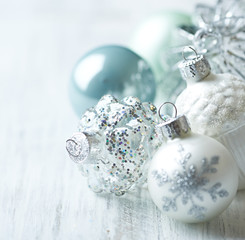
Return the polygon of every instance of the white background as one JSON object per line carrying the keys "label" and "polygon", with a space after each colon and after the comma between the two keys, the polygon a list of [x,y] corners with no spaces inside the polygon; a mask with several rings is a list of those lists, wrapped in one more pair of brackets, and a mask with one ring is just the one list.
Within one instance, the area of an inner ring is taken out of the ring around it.
{"label": "white background", "polygon": [[[0,239],[80,239],[84,240],[103,239],[153,239],[245,239],[245,217],[244,192],[239,193],[227,211],[209,223],[193,225],[182,224],[161,215],[149,198],[147,191],[135,195],[119,198],[112,196],[98,196],[88,190],[86,182],[70,160],[65,150],[65,141],[76,128],[78,119],[71,109],[67,93],[67,87],[72,68],[77,60],[87,51],[99,45],[113,43],[127,45],[131,36],[139,24],[148,16],[162,9],[174,9],[189,12],[193,12],[196,1],[136,0],[113,1],[105,0],[58,0],[35,0],[6,1],[0,0],[0,7]],[[210,0],[206,2],[215,2]]]}

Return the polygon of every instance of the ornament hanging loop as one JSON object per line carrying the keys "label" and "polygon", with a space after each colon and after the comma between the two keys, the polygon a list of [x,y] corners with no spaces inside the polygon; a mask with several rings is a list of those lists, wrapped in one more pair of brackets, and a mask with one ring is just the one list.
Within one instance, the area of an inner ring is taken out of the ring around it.
{"label": "ornament hanging loop", "polygon": [[163,106],[167,104],[171,104],[173,107],[175,111],[174,118],[178,117],[177,116],[177,108],[174,103],[170,102],[165,102],[162,104],[161,105],[158,110],[158,114],[160,118],[161,119],[165,122],[166,122],[166,118],[165,120],[161,115],[161,113],[160,113]]}
{"label": "ornament hanging loop", "polygon": [[191,49],[195,54],[197,59],[198,57],[198,55],[195,49],[191,46],[185,46],[182,51],[182,56],[185,61],[189,61],[188,60],[185,56],[184,53],[186,48],[187,48]]}

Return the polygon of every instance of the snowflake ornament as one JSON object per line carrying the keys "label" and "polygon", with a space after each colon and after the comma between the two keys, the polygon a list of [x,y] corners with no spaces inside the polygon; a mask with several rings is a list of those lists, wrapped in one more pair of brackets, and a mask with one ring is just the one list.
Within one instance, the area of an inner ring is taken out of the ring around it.
{"label": "snowflake ornament", "polygon": [[238,187],[238,170],[235,162],[232,156],[224,146],[216,140],[207,136],[192,133],[186,117],[182,115],[168,120],[157,125],[158,132],[168,139],[167,143],[159,148],[154,156],[149,169],[148,178],[148,188],[153,201],[164,214],[181,221],[190,223],[206,221],[211,219],[219,214],[226,209],[234,197]]}
{"label": "snowflake ornament", "polygon": [[159,187],[163,186],[166,184],[170,184],[169,191],[175,195],[172,198],[164,196],[162,199],[163,203],[162,209],[167,212],[171,210],[178,211],[177,203],[177,199],[180,198],[183,205],[191,204],[188,210],[188,214],[193,216],[196,219],[201,220],[205,219],[205,215],[208,207],[203,206],[199,203],[195,203],[195,198],[204,203],[204,198],[203,194],[209,194],[210,198],[215,202],[218,197],[226,197],[230,194],[226,190],[221,188],[222,184],[219,182],[213,183],[211,187],[207,187],[210,181],[207,177],[207,173],[214,174],[217,172],[217,168],[213,165],[217,165],[219,162],[219,156],[213,156],[209,162],[206,158],[202,158],[202,163],[200,171],[196,166],[192,164],[188,166],[188,161],[191,157],[191,153],[185,154],[184,150],[182,145],[180,143],[179,150],[180,158],[175,160],[181,167],[181,172],[176,170],[170,177],[167,172],[163,170],[161,171],[156,170],[152,172],[153,177],[155,178],[157,182]]}

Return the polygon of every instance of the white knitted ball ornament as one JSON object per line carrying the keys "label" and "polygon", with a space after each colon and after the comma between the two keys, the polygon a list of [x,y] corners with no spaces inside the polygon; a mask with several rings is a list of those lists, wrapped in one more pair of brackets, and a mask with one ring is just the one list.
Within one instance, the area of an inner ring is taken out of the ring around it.
{"label": "white knitted ball ornament", "polygon": [[202,134],[214,137],[218,137],[219,135],[243,124],[245,109],[245,82],[242,80],[230,74],[214,74],[210,73],[203,81],[200,81],[193,84],[188,84],[188,86],[179,96],[176,101],[176,105],[179,113],[187,116],[191,124],[193,131]]}

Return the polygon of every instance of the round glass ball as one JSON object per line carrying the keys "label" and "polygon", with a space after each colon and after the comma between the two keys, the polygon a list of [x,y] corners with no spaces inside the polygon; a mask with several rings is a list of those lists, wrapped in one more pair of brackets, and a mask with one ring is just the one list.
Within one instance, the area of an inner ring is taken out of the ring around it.
{"label": "round glass ball", "polygon": [[156,88],[155,85],[155,79],[152,70],[146,61],[141,57],[129,49],[125,47],[113,45],[106,45],[92,50],[83,56],[76,64],[73,71],[69,86],[69,93],[71,102],[74,109],[78,116],[80,116],[89,108],[96,104],[101,97],[106,94],[110,94],[118,98],[122,98],[126,96],[134,96],[145,102],[154,100]]}
{"label": "round glass ball", "polygon": [[191,16],[187,14],[177,11],[171,11],[167,10],[165,11],[161,11],[148,17],[136,30],[130,41],[130,45],[131,49],[146,59],[151,66],[156,79],[156,96],[153,103],[158,107],[162,102],[169,101],[174,102],[179,93],[184,89],[185,83],[181,80],[178,70],[176,73],[176,62],[179,61],[179,56],[173,52],[173,47],[181,46],[189,42],[181,36],[179,26],[184,25],[191,25]]}

